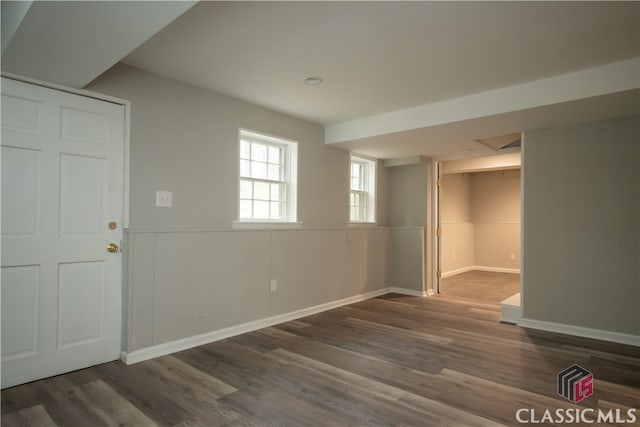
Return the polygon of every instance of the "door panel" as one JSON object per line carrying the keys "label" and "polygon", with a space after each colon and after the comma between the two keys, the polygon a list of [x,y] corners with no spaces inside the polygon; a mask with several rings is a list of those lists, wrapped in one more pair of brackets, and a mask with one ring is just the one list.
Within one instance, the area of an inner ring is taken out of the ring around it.
{"label": "door panel", "polygon": [[[122,236],[124,129],[124,106],[2,78],[2,229],[2,388],[13,385],[117,359],[120,351],[122,259],[120,253],[107,253],[107,243],[120,244]],[[111,220],[118,224],[114,231],[108,227]]]}
{"label": "door panel", "polygon": [[59,265],[58,294],[59,301],[58,306],[59,317],[58,334],[58,348],[63,348],[103,339],[102,311],[104,306],[104,262],[81,262],[79,263],[67,263]]}
{"label": "door panel", "polygon": [[[38,266],[22,266],[18,267],[8,267],[2,268],[2,292],[1,296],[2,302],[2,359],[8,359],[29,356],[37,353],[38,339],[38,315],[39,273]],[[22,328],[16,328],[11,325],[21,324]]]}
{"label": "door panel", "polygon": [[94,158],[76,155],[62,154],[60,158],[60,236],[71,237],[75,235],[100,236],[107,221],[105,209],[106,199],[106,169],[104,165],[106,159]]}
{"label": "door panel", "polygon": [[62,138],[88,143],[104,144],[108,143],[108,117],[101,114],[64,107],[61,112],[61,134]]}
{"label": "door panel", "polygon": [[40,179],[39,175],[40,165],[40,151],[11,147],[1,147],[0,152],[1,158],[2,182],[8,182],[14,180],[21,182],[20,186],[7,185],[2,187],[2,212],[1,231],[3,236],[22,237],[37,237],[39,225],[40,211],[39,201],[40,197]]}
{"label": "door panel", "polygon": [[41,102],[34,99],[27,99],[15,96],[7,95],[2,93],[2,127],[6,129],[11,129],[19,131],[40,134],[41,126]]}

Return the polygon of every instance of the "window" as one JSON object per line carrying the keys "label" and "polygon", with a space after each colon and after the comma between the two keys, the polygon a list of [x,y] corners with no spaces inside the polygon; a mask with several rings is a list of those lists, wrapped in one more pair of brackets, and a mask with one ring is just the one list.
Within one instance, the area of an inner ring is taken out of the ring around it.
{"label": "window", "polygon": [[240,130],[239,137],[239,222],[296,222],[296,217],[297,142],[290,141],[245,130]]}
{"label": "window", "polygon": [[359,157],[352,156],[350,166],[350,222],[375,222],[375,168],[376,164],[375,161],[370,160]]}

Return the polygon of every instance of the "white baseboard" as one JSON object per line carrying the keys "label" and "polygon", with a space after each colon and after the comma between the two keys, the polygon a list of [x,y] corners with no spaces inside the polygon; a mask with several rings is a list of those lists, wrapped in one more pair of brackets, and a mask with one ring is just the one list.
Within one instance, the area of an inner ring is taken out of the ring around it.
{"label": "white baseboard", "polygon": [[521,327],[558,333],[593,339],[612,342],[640,347],[640,336],[583,327],[543,321],[533,319],[521,318],[517,325]]}
{"label": "white baseboard", "polygon": [[[177,352],[231,337],[300,318],[361,301],[390,293],[397,293],[412,296],[424,297],[430,295],[428,291],[424,291],[395,287],[387,287],[381,289],[310,307],[282,314],[237,325],[222,329],[153,346],[130,352],[122,352],[121,360],[128,365]],[[636,346],[640,346],[640,336],[619,333],[542,321],[532,319],[520,318],[517,324],[521,327],[619,343]],[[522,316],[518,311],[517,316]]]}
{"label": "white baseboard", "polygon": [[454,270],[452,270],[447,272],[443,272],[442,277],[443,278],[451,277],[452,276],[470,271],[474,270],[476,268],[473,266],[469,266],[461,268]]}
{"label": "white baseboard", "polygon": [[508,268],[495,267],[483,266],[474,266],[473,269],[475,270],[492,272],[509,273],[516,274],[520,274],[520,269]]}
{"label": "white baseboard", "polygon": [[442,278],[445,278],[470,271],[483,271],[494,272],[507,273],[520,274],[520,269],[507,268],[484,266],[469,266],[458,269],[449,271],[442,274]]}
{"label": "white baseboard", "polygon": [[424,297],[434,295],[428,291],[421,291],[410,289],[395,287],[389,287],[388,289],[388,293],[396,293],[405,295],[412,296]]}
{"label": "white baseboard", "polygon": [[298,310],[233,326],[226,328],[153,346],[130,352],[122,352],[121,359],[124,363],[128,365],[177,352],[249,332],[325,311],[342,306],[355,303],[389,293],[391,288],[383,288],[378,290]]}

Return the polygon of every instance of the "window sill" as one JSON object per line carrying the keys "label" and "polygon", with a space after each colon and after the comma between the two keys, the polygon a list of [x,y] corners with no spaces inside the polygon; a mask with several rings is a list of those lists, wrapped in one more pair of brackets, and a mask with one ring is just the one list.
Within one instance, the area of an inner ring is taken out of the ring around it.
{"label": "window sill", "polygon": [[271,222],[249,221],[234,221],[232,224],[232,228],[235,229],[260,230],[268,230],[291,229],[298,229],[302,227],[303,222]]}

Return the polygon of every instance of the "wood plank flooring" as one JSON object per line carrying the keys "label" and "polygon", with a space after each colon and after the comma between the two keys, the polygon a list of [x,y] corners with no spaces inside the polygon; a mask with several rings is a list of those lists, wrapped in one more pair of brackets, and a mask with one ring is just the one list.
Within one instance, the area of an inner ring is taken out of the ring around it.
{"label": "wood plank flooring", "polygon": [[468,299],[480,302],[498,303],[519,292],[520,292],[520,274],[492,272],[485,271],[474,270],[441,279],[441,294],[445,296],[451,297]]}
{"label": "wood plank flooring", "polygon": [[499,323],[499,305],[442,297],[417,298],[391,294],[130,366],[113,362],[1,391],[2,426],[359,426],[479,426],[516,425],[515,413],[518,408],[551,409],[576,407],[556,393],[556,374],[576,362],[594,374],[594,394],[580,403],[581,408],[640,408],[640,348],[526,330]]}

